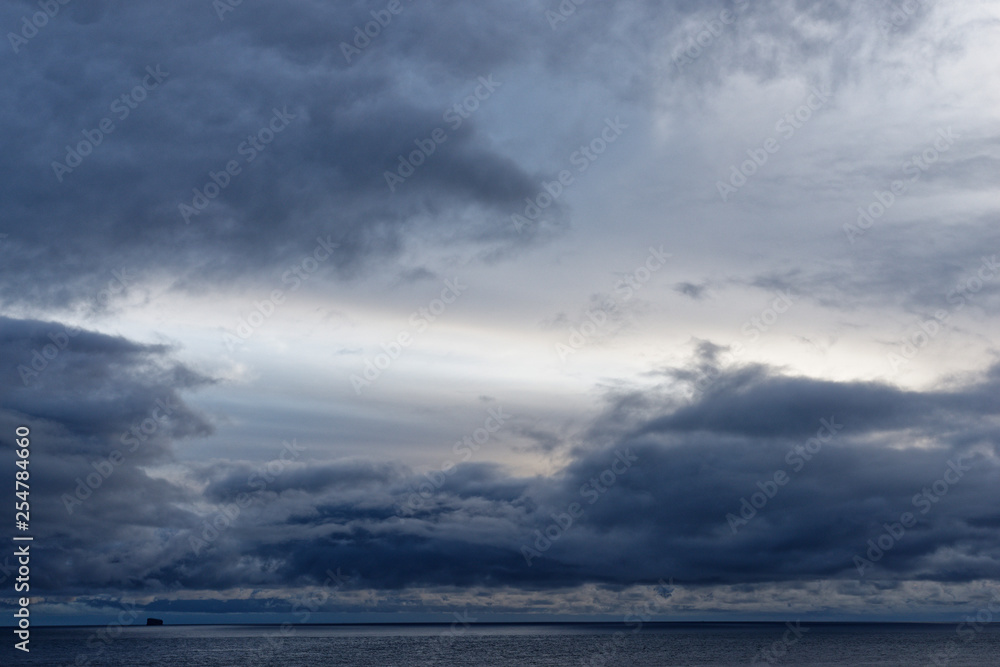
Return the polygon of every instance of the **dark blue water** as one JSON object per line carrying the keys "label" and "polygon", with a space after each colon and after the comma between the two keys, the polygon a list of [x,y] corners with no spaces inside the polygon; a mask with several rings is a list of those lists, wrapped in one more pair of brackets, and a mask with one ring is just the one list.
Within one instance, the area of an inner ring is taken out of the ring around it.
{"label": "dark blue water", "polygon": [[937,665],[960,666],[1000,665],[1000,629],[988,625],[977,629],[940,624],[805,624],[791,628],[783,624],[708,624],[652,623],[638,630],[615,624],[555,625],[487,625],[453,629],[448,625],[288,626],[283,632],[281,626],[180,626],[116,628],[114,633],[91,627],[32,629],[30,654],[13,649],[12,633],[0,651],[0,664],[7,665],[133,667],[168,665],[183,667],[319,667],[339,664],[363,667],[460,666],[508,666],[617,665],[636,667],[695,665],[876,665],[880,667]]}

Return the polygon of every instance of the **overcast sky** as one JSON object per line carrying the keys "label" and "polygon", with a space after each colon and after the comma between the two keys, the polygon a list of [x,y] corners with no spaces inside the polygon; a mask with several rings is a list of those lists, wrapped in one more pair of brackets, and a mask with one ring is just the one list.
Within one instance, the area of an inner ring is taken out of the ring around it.
{"label": "overcast sky", "polygon": [[0,439],[10,451],[16,426],[32,429],[33,612],[47,623],[98,622],[131,601],[172,622],[285,620],[300,600],[314,599],[308,621],[432,620],[465,610],[483,619],[619,618],[636,601],[656,603],[661,618],[952,619],[982,606],[1000,579],[1000,358],[994,337],[999,317],[1000,7],[985,1],[851,3],[846,1],[372,2],[182,0],[166,3],[96,0],[84,3],[5,2],[0,169]]}

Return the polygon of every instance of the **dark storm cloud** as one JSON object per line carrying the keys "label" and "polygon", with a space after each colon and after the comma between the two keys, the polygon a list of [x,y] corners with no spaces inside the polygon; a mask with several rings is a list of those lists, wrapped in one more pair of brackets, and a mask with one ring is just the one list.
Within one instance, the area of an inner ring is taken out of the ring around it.
{"label": "dark storm cloud", "polygon": [[[994,577],[1000,567],[1000,536],[984,528],[983,521],[995,515],[998,469],[995,458],[1000,435],[995,419],[1000,409],[990,398],[998,390],[996,366],[979,381],[949,392],[906,392],[890,386],[790,378],[758,367],[745,374],[725,372],[697,402],[642,424],[626,440],[643,464],[621,478],[589,517],[589,523],[622,546],[605,557],[622,558],[639,572],[651,562],[680,577],[706,582],[724,582],[845,576],[857,577],[852,557],[865,555],[868,540],[881,536],[883,522],[895,523],[909,510],[919,521],[867,574],[874,578],[904,576],[945,581]],[[735,535],[725,515],[740,515],[742,500],[759,491],[782,470],[792,479],[748,523],[737,522]],[[832,440],[808,460],[795,452],[822,428],[820,419],[841,426]],[[577,481],[600,468],[602,452],[575,463]],[[951,482],[943,496],[914,499],[946,476]],[[949,463],[965,469],[957,481]]]}
{"label": "dark storm cloud", "polygon": [[[869,544],[909,511],[917,520],[864,574],[870,578],[963,581],[1000,576],[998,429],[1000,365],[949,389],[914,391],[876,383],[840,382],[788,376],[764,366],[716,368],[719,347],[704,341],[695,369],[665,369],[659,375],[683,382],[711,367],[715,380],[686,404],[655,391],[618,393],[593,421],[569,464],[552,476],[519,477],[494,463],[467,463],[419,474],[399,464],[351,460],[317,463],[301,458],[292,442],[264,464],[231,459],[187,466],[179,478],[148,474],[147,467],[172,462],[175,440],[210,434],[211,426],[178,396],[209,381],[170,360],[170,349],[79,331],[29,386],[19,381],[16,368],[62,324],[4,319],[0,325],[4,377],[3,428],[9,434],[18,423],[33,426],[35,469],[47,471],[32,490],[45,541],[39,585],[50,595],[122,590],[218,590],[249,585],[273,589],[322,582],[328,570],[342,570],[350,588],[395,589],[417,586],[480,585],[545,589],[594,582],[620,586],[667,576],[693,584],[728,584],[858,577],[853,556],[865,557]],[[158,399],[174,406],[169,416],[69,515],[64,499],[116,449],[124,450],[122,437],[147,419]],[[789,477],[745,523],[743,500],[765,492],[779,470]]]}
{"label": "dark storm cloud", "polygon": [[[402,11],[348,62],[341,45],[355,39],[355,29],[372,20],[370,3],[243,3],[219,17],[213,3],[192,0],[163,4],[114,1],[65,9],[8,57],[5,95],[0,114],[9,141],[0,165],[5,187],[4,233],[8,233],[0,294],[6,301],[65,306],[92,299],[109,272],[124,267],[147,276],[168,274],[179,288],[196,289],[207,280],[219,283],[267,270],[280,271],[323,237],[340,244],[324,271],[351,274],[364,268],[368,259],[393,255],[411,234],[482,244],[484,259],[504,257],[515,247],[550,237],[551,227],[544,224],[513,235],[508,221],[552,174],[507,155],[481,127],[475,114],[455,129],[443,120],[442,112],[471,93],[482,77],[498,76],[497,97],[547,79],[511,81],[504,72],[527,72],[539,62],[543,70],[523,77],[565,76],[605,88],[612,99],[652,105],[651,82],[660,81],[662,35],[686,16],[712,18],[731,3],[621,3],[583,7],[553,29],[545,16],[557,3],[402,3]],[[820,47],[776,15],[756,8],[687,70],[670,74],[698,86],[732,64],[764,77],[805,55],[819,59]],[[440,127],[448,139],[392,193],[383,175]],[[798,3],[815,21],[847,23],[846,3]],[[0,13],[0,24],[14,28],[35,5],[9,2]],[[789,53],[749,53],[761,31],[780,39]],[[88,141],[83,132],[101,139],[76,167],[68,164],[66,147]],[[260,150],[242,142],[269,127],[282,127]],[[524,107],[525,116],[506,119],[515,129],[533,120],[534,110]],[[222,186],[209,202],[193,191],[215,188],[211,173]],[[567,221],[557,204],[550,211],[557,230]],[[180,204],[205,206],[184,220]],[[670,34],[678,48],[690,36]],[[113,125],[110,135],[100,129],[103,118]],[[418,71],[426,89],[410,84]],[[71,167],[56,174],[55,161]],[[225,174],[231,161],[239,174]]]}
{"label": "dark storm cloud", "polygon": [[[918,519],[865,573],[870,578],[964,581],[1000,576],[998,431],[1000,366],[949,390],[908,391],[884,384],[829,381],[787,376],[765,366],[715,368],[719,347],[703,342],[697,369],[665,369],[660,375],[684,382],[711,367],[715,378],[697,398],[683,404],[654,392],[616,394],[585,433],[592,445],[575,447],[572,461],[552,477],[516,477],[497,464],[469,463],[419,474],[401,465],[355,460],[309,463],[292,446],[263,464],[232,459],[185,466],[187,473],[173,480],[148,474],[147,467],[172,462],[175,440],[210,434],[211,426],[178,396],[209,381],[169,359],[171,350],[80,330],[31,384],[21,382],[16,369],[64,327],[56,323],[4,319],[0,324],[4,378],[4,431],[24,422],[33,427],[35,469],[47,471],[32,490],[39,525],[49,547],[41,553],[39,586],[52,595],[129,590],[218,590],[249,585],[272,589],[322,582],[329,570],[342,570],[350,588],[399,589],[415,586],[480,585],[545,589],[594,582],[620,586],[667,576],[694,584],[727,584],[859,577],[853,560],[907,511]],[[147,439],[69,514],[64,499],[116,449],[124,450],[122,437],[145,420],[159,399],[174,407]],[[726,517],[741,517],[742,500],[764,490],[779,470],[790,477],[745,523]],[[836,425],[818,451],[802,450],[825,426]]]}
{"label": "dark storm cloud", "polygon": [[106,437],[120,432],[119,428],[143,417],[160,401],[171,414],[157,432],[170,438],[211,433],[211,427],[180,401],[177,391],[194,389],[211,381],[186,367],[170,361],[170,347],[158,344],[142,344],[57,323],[0,317],[0,373],[4,379],[1,393],[6,411],[63,425],[73,435]]}
{"label": "dark storm cloud", "polygon": [[173,461],[172,442],[211,434],[212,423],[185,404],[180,395],[211,381],[171,359],[171,350],[164,345],[147,345],[50,322],[0,318],[0,425],[5,441],[20,424],[31,428],[31,495],[34,535],[48,542],[40,557],[48,563],[73,563],[72,567],[55,566],[38,572],[39,585],[55,589],[68,585],[113,584],[149,576],[149,558],[156,552],[157,534],[168,527],[188,524],[177,504],[191,501],[190,492],[164,479],[150,476],[145,467]]}
{"label": "dark storm cloud", "polygon": [[[208,586],[219,579],[218,565],[242,553],[282,565],[264,579],[275,585],[321,581],[327,569],[341,568],[359,588],[396,588],[460,584],[550,588],[593,582],[622,585],[669,576],[693,584],[806,581],[820,577],[858,579],[854,556],[865,557],[869,544],[909,511],[918,521],[864,573],[869,578],[968,581],[1000,574],[1000,537],[996,532],[998,408],[994,398],[1000,386],[1000,366],[958,389],[912,393],[887,385],[833,382],[786,376],[761,366],[747,370],[722,370],[713,388],[690,405],[670,408],[655,418],[635,419],[615,443],[578,452],[574,461],[552,478],[516,478],[497,465],[461,465],[445,474],[370,476],[321,488],[312,478],[289,476],[266,511],[275,523],[233,527],[240,537],[213,542],[205,558],[173,571],[188,586]],[[657,404],[671,405],[656,394],[618,396],[591,429],[622,432],[623,415],[635,415]],[[791,478],[748,521],[731,524],[726,515],[740,516],[742,499],[760,492],[779,470]],[[817,452],[808,452],[824,423],[834,425]],[[567,530],[561,529],[574,502],[583,510]],[[339,479],[352,465],[326,469],[329,479]],[[526,546],[538,550],[529,567],[520,549]],[[539,542],[537,530],[550,532],[557,539]]]}
{"label": "dark storm cloud", "polygon": [[[557,478],[527,482],[524,493],[510,498],[503,516],[542,530],[555,524],[549,513],[564,514],[572,502],[580,503],[586,513],[535,562],[546,566],[538,572],[510,572],[502,561],[494,563],[495,571],[528,582],[601,581],[623,583],[671,574],[683,580],[703,583],[801,579],[855,575],[853,555],[865,555],[868,540],[880,537],[883,522],[894,523],[908,510],[920,521],[875,567],[873,577],[911,576],[946,581],[993,577],[1000,569],[1000,537],[989,529],[998,493],[996,405],[997,367],[979,381],[949,392],[906,392],[890,386],[790,378],[759,368],[745,376],[725,371],[713,389],[692,405],[659,418],[633,424],[634,432],[612,445],[581,456]],[[779,469],[793,478],[746,526],[733,533],[725,515],[740,512],[741,500],[760,490],[756,483],[770,481]],[[833,440],[810,460],[792,453],[822,429],[822,420],[840,426]],[[414,519],[432,525],[436,534],[448,532],[448,515],[462,511],[443,500],[432,515]],[[637,458],[635,467],[611,476],[620,453]],[[635,403],[636,396],[618,398],[603,418],[617,421],[623,403]],[[534,534],[520,526],[515,545],[534,544]],[[616,481],[598,493],[602,473]],[[944,495],[939,495],[942,479],[951,480]],[[718,423],[701,417],[720,416]],[[638,397],[646,405],[651,397]]]}
{"label": "dark storm cloud", "polygon": [[[329,235],[340,246],[326,269],[354,272],[367,258],[397,251],[404,229],[422,225],[441,227],[457,239],[474,238],[488,245],[512,240],[505,230],[515,205],[538,190],[537,178],[478,134],[474,116],[456,128],[443,120],[443,112],[504,64],[516,33],[516,16],[493,21],[490,9],[454,7],[447,19],[409,3],[393,25],[349,65],[338,46],[371,17],[366,3],[349,8],[319,3],[243,5],[220,21],[208,2],[162,4],[110,2],[87,23],[56,15],[7,65],[3,123],[10,141],[0,165],[5,184],[7,250],[3,267],[2,296],[9,301],[62,306],[93,298],[109,271],[123,267],[152,274],[169,270],[182,285],[206,279],[222,280],[283,265]],[[438,127],[448,136],[406,182],[390,192],[383,174],[398,168],[398,155],[408,155]],[[415,98],[403,85],[410,69],[439,69],[446,93]],[[1,24],[15,26],[30,4],[10,3],[0,15]],[[214,172],[220,192],[209,201],[199,199]],[[486,48],[476,25],[503,41]],[[81,158],[67,158],[67,148],[89,141]],[[421,29],[449,35],[447,39],[428,39]],[[467,215],[470,204],[479,212],[473,221]],[[246,142],[262,131],[261,143]],[[99,129],[104,118],[114,129]]]}
{"label": "dark storm cloud", "polygon": [[690,406],[677,409],[669,416],[653,420],[644,426],[642,433],[680,433],[701,431],[761,437],[785,437],[806,432],[816,420],[814,416],[821,413],[840,415],[849,414],[855,427],[863,431],[917,429],[928,427],[933,430],[952,422],[959,424],[992,408],[985,398],[989,393],[977,394],[975,400],[968,394],[906,392],[887,385],[875,383],[842,383],[804,378],[773,378],[766,367],[754,367],[730,374],[726,374],[710,384],[705,398]]}

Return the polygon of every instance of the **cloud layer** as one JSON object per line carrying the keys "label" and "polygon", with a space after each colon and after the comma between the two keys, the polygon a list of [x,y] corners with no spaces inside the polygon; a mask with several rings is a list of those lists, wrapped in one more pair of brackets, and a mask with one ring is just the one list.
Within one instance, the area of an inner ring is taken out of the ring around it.
{"label": "cloud layer", "polygon": [[36,1],[0,7],[8,31],[0,163],[5,213],[0,229],[0,440],[22,424],[31,427],[38,588],[52,608],[70,616],[131,594],[172,612],[268,611],[297,591],[337,586],[330,612],[441,610],[457,602],[496,609],[593,613],[663,580],[677,581],[676,607],[693,612],[801,608],[928,612],[968,601],[998,576],[996,323],[1000,270],[995,189],[998,14],[988,3],[646,1],[609,3],[402,1],[393,9],[368,2],[95,2],[65,4],[38,26]]}
{"label": "cloud layer", "polygon": [[449,586],[547,590],[594,584],[626,586],[669,578],[688,586],[811,582],[821,580],[973,582],[1000,576],[997,454],[1000,365],[941,390],[918,392],[877,383],[845,383],[790,376],[765,366],[713,367],[703,391],[684,403],[658,390],[610,395],[565,466],[550,476],[519,476],[494,463],[459,463],[420,474],[404,465],[362,460],[307,463],[295,443],[286,442],[267,463],[221,457],[207,464],[185,463],[176,452],[188,440],[211,435],[211,421],[188,408],[181,396],[211,381],[170,360],[171,350],[81,330],[26,386],[16,370],[65,327],[56,323],[3,319],[0,334],[5,382],[3,428],[33,424],[34,467],[40,474],[32,496],[42,518],[39,587],[52,595],[223,590],[248,586],[273,591],[323,584],[329,570],[342,572],[348,589],[384,591]]}

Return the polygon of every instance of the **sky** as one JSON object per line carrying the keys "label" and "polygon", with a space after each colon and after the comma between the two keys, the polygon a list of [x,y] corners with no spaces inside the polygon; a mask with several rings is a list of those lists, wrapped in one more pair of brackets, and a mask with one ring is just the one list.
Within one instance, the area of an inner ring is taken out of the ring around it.
{"label": "sky", "polygon": [[[129,608],[176,623],[428,621],[466,613],[480,620],[620,620],[638,607],[659,620],[952,620],[980,608],[1000,590],[1000,357],[994,338],[999,318],[1000,6],[990,2],[688,1],[367,2],[184,0],[171,2],[4,2],[3,90],[0,94],[0,437],[5,475],[14,478],[18,427],[30,430],[31,609],[38,624],[103,623]],[[13,555],[0,562],[4,587],[14,584]]]}

